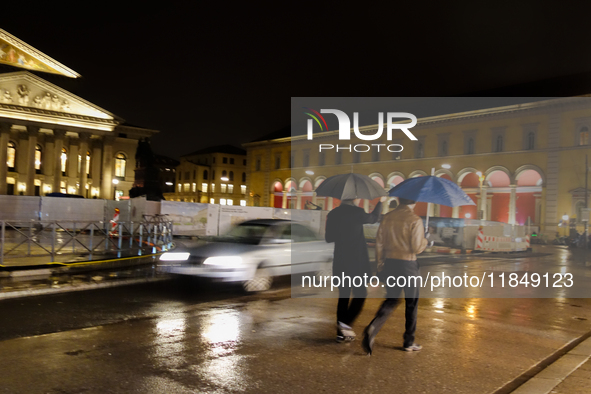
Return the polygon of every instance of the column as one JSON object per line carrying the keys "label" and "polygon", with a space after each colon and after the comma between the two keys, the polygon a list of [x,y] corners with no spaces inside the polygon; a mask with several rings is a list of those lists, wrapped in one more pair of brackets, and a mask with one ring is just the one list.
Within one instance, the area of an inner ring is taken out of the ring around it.
{"label": "column", "polygon": [[100,141],[93,140],[92,146],[91,167],[92,188],[96,189],[95,193],[92,197],[98,196],[100,190],[101,170],[101,158],[102,154],[101,145]]}
{"label": "column", "polygon": [[329,211],[333,209],[333,197],[327,197],[327,205],[326,210],[330,210]]}
{"label": "column", "polygon": [[535,207],[534,216],[531,220],[531,224],[535,224],[539,225],[540,224],[540,220],[542,216],[541,211],[542,193],[534,193],[535,203]]}
{"label": "column", "polygon": [[285,209],[287,208],[287,191],[283,191],[282,200],[282,208]]}
{"label": "column", "polygon": [[459,218],[459,215],[460,207],[458,206],[452,208],[452,218]]}
{"label": "column", "polygon": [[487,186],[482,185],[480,189],[480,209],[482,212],[482,220],[488,220],[487,213]]}
{"label": "column", "polygon": [[7,148],[9,140],[9,134],[11,126],[9,123],[4,123],[0,123],[0,195],[6,195],[7,191]]}
{"label": "column", "polygon": [[510,195],[509,210],[508,223],[513,225],[516,224],[516,185],[510,185]]}
{"label": "column", "polygon": [[317,204],[317,196],[316,192],[313,192],[312,197],[312,202],[313,204]]}
{"label": "column", "polygon": [[364,199],[363,202],[363,207],[365,211],[365,212],[369,213],[370,203],[369,205],[370,201],[366,199]]}
{"label": "column", "polygon": [[83,196],[87,197],[86,190],[87,178],[86,165],[87,159],[86,159],[89,146],[90,133],[79,132],[79,148],[78,153],[80,157],[80,168],[79,177],[78,181],[79,185],[78,193]]}
{"label": "column", "polygon": [[299,189],[297,192],[296,190],[296,205],[295,209],[302,209],[301,205],[302,197],[302,193]]}
{"label": "column", "polygon": [[114,193],[112,188],[113,186],[112,182],[113,178],[113,170],[112,166],[113,162],[113,147],[114,137],[110,136],[105,136],[103,139],[103,155],[102,159],[103,165],[101,189],[101,193],[100,197],[104,199],[114,199]]}
{"label": "column", "polygon": [[35,151],[37,143],[37,138],[39,130],[39,127],[35,126],[27,126],[28,137],[27,160],[26,190],[26,195],[31,196],[35,196],[35,187],[34,183],[36,170],[35,169]]}
{"label": "column", "polygon": [[60,192],[61,188],[62,171],[61,164],[61,157],[66,130],[57,129],[53,130],[54,140],[54,175],[53,181],[52,192]]}

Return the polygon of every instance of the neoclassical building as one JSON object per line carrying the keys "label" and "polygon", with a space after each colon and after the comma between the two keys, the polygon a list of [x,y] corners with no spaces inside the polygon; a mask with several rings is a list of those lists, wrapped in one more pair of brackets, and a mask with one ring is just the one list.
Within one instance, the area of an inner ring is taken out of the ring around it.
{"label": "neoclassical building", "polygon": [[39,76],[38,73],[56,74],[62,77],[75,78],[80,77],[77,73],[10,34],[0,29],[0,131],[0,163],[7,163],[0,166],[0,194],[41,195],[57,192],[109,199],[127,196],[134,182],[135,155],[138,140],[153,136],[157,131],[126,125],[123,119],[79,97]]}
{"label": "neoclassical building", "polygon": [[[411,141],[400,132],[400,140],[387,141],[384,136],[378,141],[338,141],[338,131],[317,132],[311,141],[304,135],[278,135],[245,144],[248,157],[249,205],[304,209],[308,200],[328,210],[340,204],[336,199],[316,197],[315,190],[327,177],[342,173],[354,172],[368,175],[387,190],[408,178],[433,174],[456,182],[475,201],[476,205],[456,208],[433,206],[432,216],[483,219],[522,225],[530,223],[552,235],[569,221],[582,228],[586,204],[585,197],[585,156],[591,154],[589,134],[591,130],[591,97],[571,97],[418,119],[418,123],[412,130],[418,141]],[[359,127],[362,134],[375,134],[379,125]],[[384,144],[380,151],[359,145],[355,152],[354,142],[365,144]],[[389,151],[386,146],[390,144],[399,144],[403,146],[402,152]],[[334,146],[339,145],[345,149],[319,149],[320,143]],[[419,204],[416,210],[421,215],[426,214],[426,204]],[[365,208],[370,209],[376,201],[364,201]]]}

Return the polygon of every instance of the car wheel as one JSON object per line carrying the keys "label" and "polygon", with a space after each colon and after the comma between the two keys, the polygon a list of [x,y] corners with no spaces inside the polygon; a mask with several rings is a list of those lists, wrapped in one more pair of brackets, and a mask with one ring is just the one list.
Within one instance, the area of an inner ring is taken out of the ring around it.
{"label": "car wheel", "polygon": [[270,274],[269,269],[260,267],[255,271],[255,276],[251,279],[246,281],[243,285],[244,290],[248,292],[258,292],[265,291],[270,289],[274,278]]}

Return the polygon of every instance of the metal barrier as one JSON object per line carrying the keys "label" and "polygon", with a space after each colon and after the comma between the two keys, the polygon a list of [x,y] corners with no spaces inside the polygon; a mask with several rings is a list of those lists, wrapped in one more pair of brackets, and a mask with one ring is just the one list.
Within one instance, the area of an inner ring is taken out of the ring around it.
{"label": "metal barrier", "polygon": [[140,222],[111,222],[66,221],[0,221],[0,264],[15,263],[24,258],[36,258],[49,257],[51,262],[58,260],[70,259],[74,256],[91,260],[99,256],[116,257],[151,254],[170,249],[173,244],[173,233],[172,222],[164,215],[144,216],[144,220]]}

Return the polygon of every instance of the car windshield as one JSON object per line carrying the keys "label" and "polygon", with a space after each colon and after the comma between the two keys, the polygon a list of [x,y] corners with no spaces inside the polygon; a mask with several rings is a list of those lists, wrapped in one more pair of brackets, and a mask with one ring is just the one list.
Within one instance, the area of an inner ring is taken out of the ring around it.
{"label": "car windshield", "polygon": [[242,224],[233,228],[227,233],[224,236],[220,237],[224,241],[258,244],[270,226],[262,224]]}

